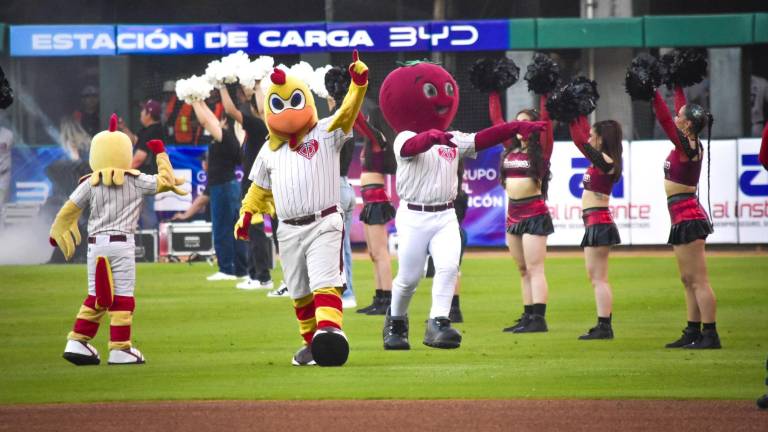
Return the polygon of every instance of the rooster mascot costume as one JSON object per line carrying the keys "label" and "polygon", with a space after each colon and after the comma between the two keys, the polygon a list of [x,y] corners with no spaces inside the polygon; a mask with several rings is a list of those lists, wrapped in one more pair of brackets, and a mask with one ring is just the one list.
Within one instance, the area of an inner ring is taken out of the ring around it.
{"label": "rooster mascot costume", "polygon": [[147,175],[131,168],[132,144],[128,136],[117,130],[117,116],[113,114],[110,120],[109,130],[98,133],[92,138],[89,161],[93,173],[82,178],[79,185],[58,213],[50,230],[50,242],[61,249],[66,259],[70,259],[81,239],[77,223],[83,209],[89,208],[87,265],[88,269],[88,295],[79,310],[73,329],[69,334],[63,357],[76,365],[96,365],[100,363],[99,353],[89,342],[96,335],[103,315],[108,312],[110,319],[109,364],[141,364],[145,362],[142,353],[131,345],[131,327],[134,308],[135,270],[135,252],[134,235],[144,196],[171,190],[180,196],[187,193],[176,187],[184,183],[184,179],[174,177],[172,167],[161,140],[152,140],[147,145],[155,153],[158,169],[158,175]]}
{"label": "rooster mascot costume", "polygon": [[306,83],[276,68],[270,77],[272,84],[266,93],[265,108],[266,124],[269,131],[268,145],[262,147],[249,176],[252,183],[242,203],[240,219],[235,228],[236,238],[246,239],[253,214],[276,214],[280,224],[277,234],[286,281],[294,307],[304,345],[294,354],[292,365],[340,366],[346,362],[349,351],[348,341],[342,329],[342,307],[341,294],[344,288],[342,256],[343,219],[340,210],[340,151],[345,141],[350,138],[354,122],[362,104],[368,83],[368,67],[358,58],[356,50],[349,68],[352,81],[340,107],[331,117],[318,120],[315,102]]}

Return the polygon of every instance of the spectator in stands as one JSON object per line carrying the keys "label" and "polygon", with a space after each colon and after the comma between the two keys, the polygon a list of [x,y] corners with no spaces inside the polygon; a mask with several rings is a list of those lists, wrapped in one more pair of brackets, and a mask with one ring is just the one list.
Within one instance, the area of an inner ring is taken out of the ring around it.
{"label": "spectator in stands", "polygon": [[14,140],[13,132],[3,124],[3,118],[4,114],[0,111],[0,208],[10,197],[11,175],[11,150]]}
{"label": "spectator in stands", "polygon": [[759,137],[762,135],[764,127],[766,123],[765,109],[765,105],[768,104],[768,81],[761,77],[755,75],[751,75],[750,83],[751,125],[751,130],[750,132],[752,137]]}
{"label": "spectator in stands", "polygon": [[[196,220],[210,221],[210,202],[209,189],[205,188],[202,192],[198,192],[197,196],[193,201],[188,209],[183,212],[176,212],[171,219],[173,221],[186,221],[191,219]],[[206,152],[202,157],[201,161],[202,171],[208,172],[207,159],[208,156]]]}
{"label": "spectator in stands", "polygon": [[218,261],[219,271],[206,279],[210,281],[234,280],[247,275],[247,247],[245,242],[236,240],[233,234],[235,223],[239,217],[241,190],[234,170],[241,162],[241,142],[235,134],[234,122],[221,122],[204,101],[198,101],[191,104],[201,125],[213,139],[208,151],[208,188],[210,200],[214,247]]}
{"label": "spectator in stands", "polygon": [[82,126],[68,117],[64,117],[60,123],[59,134],[60,143],[64,150],[71,160],[87,160],[91,139],[92,138]]}
{"label": "spectator in stands", "polygon": [[81,94],[80,108],[73,113],[73,120],[80,125],[91,137],[102,130],[99,117],[99,93],[97,88],[92,85],[87,85],[82,89]]}
{"label": "spectator in stands", "polygon": [[[250,101],[244,110],[236,106],[236,101],[245,94],[241,86],[222,87],[220,91],[222,104],[227,115],[236,122],[242,126],[246,133],[245,139],[242,147],[242,159],[243,177],[241,181],[241,200],[252,183],[248,178],[254,162],[266,139],[268,131],[264,122],[263,97],[259,82],[256,82],[254,89],[249,89],[251,94]],[[263,217],[255,216],[249,228],[249,277],[235,286],[240,289],[273,289],[273,283],[270,272],[273,265],[272,252],[272,245],[264,230]],[[234,101],[232,95],[236,96]]]}
{"label": "spectator in stands", "polygon": [[[153,99],[149,99],[141,105],[140,120],[142,128],[136,136],[129,130],[121,119],[120,124],[120,129],[130,137],[134,144],[134,152],[132,164],[132,168],[138,169],[143,173],[150,175],[157,174],[157,166],[152,153],[147,146],[148,142],[154,139],[165,140],[163,129],[160,123],[161,115],[161,106],[159,102]],[[155,196],[151,194],[145,196],[141,215],[139,220],[139,224],[142,229],[156,229],[157,225],[157,217],[155,211]]]}

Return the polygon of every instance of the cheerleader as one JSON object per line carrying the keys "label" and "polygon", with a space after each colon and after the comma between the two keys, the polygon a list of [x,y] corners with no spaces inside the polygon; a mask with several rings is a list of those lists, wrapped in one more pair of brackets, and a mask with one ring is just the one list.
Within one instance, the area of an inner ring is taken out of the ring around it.
{"label": "cheerleader", "polygon": [[622,130],[620,124],[613,120],[598,121],[591,129],[585,116],[580,116],[570,124],[570,131],[573,142],[579,150],[591,163],[583,178],[583,187],[582,204],[585,232],[581,245],[584,249],[585,262],[588,275],[594,289],[597,308],[597,325],[578,338],[582,340],[603,339],[613,339],[612,320],[612,296],[611,287],[608,281],[608,260],[610,247],[621,242],[618,230],[613,220],[609,207],[610,195],[614,185],[622,176]]}

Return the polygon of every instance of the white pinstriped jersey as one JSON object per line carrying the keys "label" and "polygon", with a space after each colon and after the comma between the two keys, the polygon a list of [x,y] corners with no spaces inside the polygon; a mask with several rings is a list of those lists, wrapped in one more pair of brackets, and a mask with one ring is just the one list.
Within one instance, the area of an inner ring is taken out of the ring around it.
{"label": "white pinstriped jersey", "polygon": [[95,187],[90,184],[90,178],[83,181],[68,198],[80,209],[90,208],[90,214],[88,222],[88,235],[130,235],[135,233],[136,226],[142,207],[144,195],[156,194],[157,184],[156,176],[141,173],[137,176],[126,174],[124,184],[120,186],[105,186],[101,183]]}
{"label": "white pinstriped jersey", "polygon": [[352,136],[352,133],[346,134],[340,128],[330,132],[327,128],[333,117],[323,119],[304,137],[304,141],[295,152],[286,143],[276,151],[272,151],[267,144],[262,147],[253,165],[249,179],[258,186],[272,190],[278,219],[284,220],[313,214],[340,202],[340,151],[345,141]]}
{"label": "white pinstriped jersey", "polygon": [[406,141],[417,134],[411,131],[403,131],[397,135],[393,147],[397,159],[396,189],[400,199],[410,203],[433,205],[451,202],[456,198],[458,183],[457,171],[460,158],[466,157],[475,158],[476,154],[474,141],[475,135],[456,131],[449,131],[453,136],[450,140],[457,145],[457,149],[441,145],[433,146],[425,152],[411,157],[402,157],[400,153],[403,146]]}

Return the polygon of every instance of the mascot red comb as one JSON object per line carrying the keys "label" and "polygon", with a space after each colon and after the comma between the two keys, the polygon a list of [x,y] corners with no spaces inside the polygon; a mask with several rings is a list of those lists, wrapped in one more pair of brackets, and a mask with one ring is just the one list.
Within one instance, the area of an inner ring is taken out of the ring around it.
{"label": "mascot red comb", "polygon": [[544,122],[511,122],[499,124],[475,133],[447,131],[455,116],[459,105],[459,89],[453,77],[443,67],[427,62],[410,62],[390,73],[382,84],[379,100],[385,119],[398,134],[393,145],[398,166],[396,179],[400,205],[396,217],[396,226],[399,238],[398,258],[399,270],[393,283],[392,304],[385,318],[383,336],[385,349],[404,350],[410,349],[408,338],[409,325],[407,313],[410,300],[421,277],[428,252],[433,257],[435,268],[432,291],[432,305],[425,330],[424,345],[436,348],[459,348],[463,336],[452,326],[448,317],[458,273],[461,243],[458,222],[453,206],[458,186],[457,169],[461,157],[475,158],[476,153],[496,145],[516,134],[527,136],[544,128]]}

